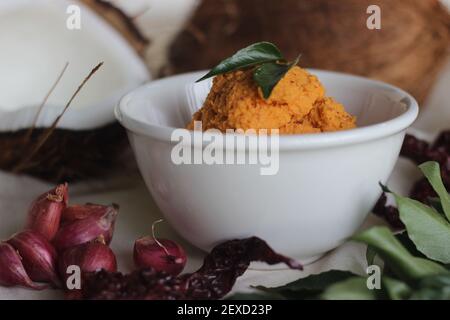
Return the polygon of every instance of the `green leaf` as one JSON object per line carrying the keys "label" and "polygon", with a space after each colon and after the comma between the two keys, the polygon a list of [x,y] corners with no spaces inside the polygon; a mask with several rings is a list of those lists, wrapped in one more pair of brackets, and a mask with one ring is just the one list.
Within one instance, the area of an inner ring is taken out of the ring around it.
{"label": "green leaf", "polygon": [[427,201],[431,207],[444,217],[445,217],[445,212],[444,214],[443,208],[441,203],[440,198],[436,197],[429,197],[427,200]]}
{"label": "green leaf", "polygon": [[419,251],[414,243],[409,237],[407,232],[403,230],[403,232],[395,234],[396,239],[405,247],[408,252],[414,256],[423,258],[427,258],[423,253]]}
{"label": "green leaf", "polygon": [[222,74],[247,67],[258,65],[263,63],[275,61],[284,59],[282,55],[278,48],[274,44],[267,42],[260,42],[251,45],[238,51],[232,56],[222,61],[215,67],[211,70],[204,76],[195,82],[198,82],[216,75]]}
{"label": "green leaf", "polygon": [[365,243],[373,248],[376,252],[384,261],[386,265],[391,268],[398,278],[413,282],[416,280],[426,276],[438,274],[443,274],[447,273],[447,270],[439,264],[429,260],[412,256],[401,244],[387,227],[373,227],[353,237],[354,240]]}
{"label": "green leaf", "polygon": [[255,70],[253,78],[258,85],[261,89],[263,93],[263,98],[268,99],[271,94],[273,89],[289,70],[291,68],[297,64],[301,56],[298,56],[293,62],[287,63],[273,62],[265,63],[261,65]]}
{"label": "green leaf", "polygon": [[407,198],[394,194],[399,210],[401,220],[404,224],[408,233],[409,238],[413,241],[419,251],[426,255],[428,258],[445,263],[450,263],[450,223],[441,215],[432,208],[418,201]]}
{"label": "green leaf", "polygon": [[419,284],[419,288],[414,292],[410,299],[415,300],[450,300],[450,274],[445,275],[440,275],[428,277],[421,280]]}
{"label": "green leaf", "polygon": [[369,246],[367,246],[366,253],[366,257],[367,265],[369,266],[374,264],[374,262],[376,255],[376,251],[372,248]]}
{"label": "green leaf", "polygon": [[383,292],[387,295],[387,297],[393,300],[403,300],[408,298],[411,294],[411,288],[405,283],[399,280],[395,279],[386,276],[382,276],[382,288]]}
{"label": "green leaf", "polygon": [[377,300],[377,290],[369,290],[367,286],[367,282],[365,278],[359,277],[353,277],[332,285],[321,295],[321,298],[327,300]]}
{"label": "green leaf", "polygon": [[[398,207],[401,221],[404,223],[409,237],[419,251],[429,258],[438,261],[445,263],[450,263],[450,250],[447,249],[450,242],[450,223],[446,221],[445,217],[433,208],[426,205],[418,201],[397,195],[382,185],[385,191],[393,194],[396,200]],[[448,196],[441,180],[439,166],[436,162],[427,162],[420,166],[423,172],[434,186],[435,189],[439,189],[441,184],[444,191],[444,198]],[[446,201],[441,202],[442,207]]]}
{"label": "green leaf", "polygon": [[445,187],[442,180],[440,168],[439,163],[432,161],[422,163],[419,167],[428,180],[431,185],[438,195],[440,199],[443,210],[448,220],[450,221],[450,196]]}
{"label": "green leaf", "polygon": [[341,281],[356,276],[352,273],[347,271],[333,270],[305,277],[280,287],[269,288],[260,286],[256,287],[258,289],[270,293],[278,294],[289,299],[311,299],[315,298],[329,286]]}

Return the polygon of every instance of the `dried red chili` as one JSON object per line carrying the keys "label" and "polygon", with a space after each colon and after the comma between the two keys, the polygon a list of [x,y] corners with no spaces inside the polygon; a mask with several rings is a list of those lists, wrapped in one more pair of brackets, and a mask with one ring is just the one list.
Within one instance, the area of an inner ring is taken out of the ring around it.
{"label": "dried red chili", "polygon": [[405,227],[401,220],[400,219],[398,210],[395,206],[386,205],[387,199],[386,195],[383,193],[382,195],[375,206],[372,211],[374,214],[383,218],[388,222],[390,226],[397,230],[401,230],[405,228]]}
{"label": "dried red chili", "polygon": [[183,299],[218,299],[224,297],[232,288],[237,278],[245,272],[252,261],[261,261],[270,264],[284,263],[292,269],[302,270],[302,266],[294,260],[276,253],[262,239],[252,237],[241,240],[231,240],[217,246],[206,256],[202,267],[196,272],[179,276],[172,276],[161,272],[157,272],[151,269],[139,270],[127,275],[102,271],[85,275],[81,297],[85,299],[139,299],[160,300]]}
{"label": "dried red chili", "polygon": [[443,132],[438,136],[438,137],[433,145],[433,148],[436,149],[442,149],[446,150],[447,153],[450,153],[450,130],[448,130]]}
{"label": "dried red chili", "polygon": [[228,241],[214,248],[209,255],[206,256],[202,267],[196,272],[192,274],[183,276],[187,285],[186,290],[187,296],[196,299],[218,299],[226,295],[232,288],[237,278],[245,272],[252,261],[261,261],[271,265],[279,263],[284,263],[293,269],[302,270],[302,266],[294,260],[276,253],[268,246],[266,242],[256,237],[253,237],[241,240],[234,240]]}
{"label": "dried red chili", "polygon": [[420,164],[427,161],[428,157],[426,155],[429,149],[430,145],[426,141],[420,140],[415,137],[411,135],[407,134],[405,137],[401,150],[400,155],[411,160],[417,164]]}

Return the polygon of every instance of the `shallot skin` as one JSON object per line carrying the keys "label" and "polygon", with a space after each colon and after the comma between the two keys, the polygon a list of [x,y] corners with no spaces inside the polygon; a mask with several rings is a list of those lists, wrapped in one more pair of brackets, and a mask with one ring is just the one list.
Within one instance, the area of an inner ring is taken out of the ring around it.
{"label": "shallot skin", "polygon": [[46,286],[37,285],[33,282],[27,274],[21,260],[20,256],[14,248],[9,244],[3,241],[0,245],[0,285],[8,287],[19,286],[33,289],[37,290],[41,290],[46,288]]}
{"label": "shallot skin", "polygon": [[55,237],[53,243],[57,250],[61,251],[69,248],[75,246],[95,240],[101,236],[105,238],[105,234],[110,234],[111,231],[116,219],[118,212],[117,210],[109,210],[105,211],[96,212],[83,219],[68,222],[62,225]]}
{"label": "shallot skin", "polygon": [[95,213],[102,212],[109,207],[119,208],[114,204],[110,206],[100,205],[98,204],[88,203],[83,205],[77,204],[71,205],[64,209],[62,216],[62,221],[63,223],[71,221],[80,220],[84,219]]}
{"label": "shallot skin", "polygon": [[22,259],[22,263],[28,275],[33,281],[50,283],[55,287],[60,287],[60,281],[56,269],[57,257],[57,253],[54,247],[48,242],[44,236],[32,230],[26,230],[12,236],[7,242],[18,252]]}
{"label": "shallot skin", "polygon": [[134,260],[136,267],[140,269],[151,268],[159,272],[163,272],[175,276],[181,273],[186,264],[187,258],[186,254],[183,248],[174,242],[168,239],[155,239],[149,236],[136,240],[134,247]]}
{"label": "shallot skin", "polygon": [[62,212],[67,205],[68,201],[68,184],[62,184],[53,189],[39,196],[32,204],[29,210],[27,221],[25,229],[31,229],[43,235],[47,240],[51,241],[54,237],[59,229]]}
{"label": "shallot skin", "polygon": [[[114,211],[118,212],[120,206],[116,204],[106,205],[102,205],[89,203],[82,205],[72,205],[65,208],[62,214],[61,221],[61,225],[63,226],[70,223],[74,221],[81,220],[88,218],[93,215],[100,215],[107,212]],[[111,243],[112,239],[115,225],[115,221],[112,221],[110,229],[102,234],[107,245]]]}

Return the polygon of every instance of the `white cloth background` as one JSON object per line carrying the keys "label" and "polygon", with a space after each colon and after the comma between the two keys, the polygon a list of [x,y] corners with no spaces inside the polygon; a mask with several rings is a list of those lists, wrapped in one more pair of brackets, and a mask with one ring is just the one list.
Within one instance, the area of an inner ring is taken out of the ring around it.
{"label": "white cloth background", "polygon": [[[112,178],[107,181],[74,185],[70,186],[72,203],[83,203],[87,202],[104,203],[116,202],[122,205],[112,246],[117,255],[120,270],[126,272],[132,269],[132,248],[134,240],[142,235],[149,234],[151,223],[162,216],[151,198],[137,173],[126,178]],[[164,60],[165,46],[189,13],[191,6],[198,0],[146,0],[124,1],[116,0],[117,5],[126,5],[129,12],[139,12],[144,6],[148,6],[148,11],[137,20],[153,41],[153,46],[148,55],[149,64],[154,71]],[[304,272],[286,270],[278,265],[269,272],[266,266],[256,265],[238,280],[234,291],[247,291],[250,285],[261,285],[274,286],[286,283],[313,273],[318,273],[331,269],[351,270],[357,273],[365,273],[365,247],[352,243],[346,243],[316,262],[307,266]],[[5,239],[22,228],[28,207],[33,198],[53,186],[29,177],[19,177],[0,171],[0,239]],[[428,136],[433,136],[442,129],[450,127],[450,93],[448,89],[450,82],[450,62],[448,63],[439,80],[432,95],[422,110],[420,117],[414,126],[423,131]],[[62,299],[62,293],[54,289],[38,292],[24,289],[0,287],[0,299]],[[393,189],[406,193],[409,186],[418,174],[414,166],[402,158],[397,165],[390,182]],[[187,271],[194,271],[201,263],[202,253],[181,240],[168,225],[162,224],[158,226],[158,235],[171,238],[181,243],[187,248],[189,259]],[[374,217],[369,217],[367,225],[381,222]],[[450,5],[450,0],[445,1]]]}

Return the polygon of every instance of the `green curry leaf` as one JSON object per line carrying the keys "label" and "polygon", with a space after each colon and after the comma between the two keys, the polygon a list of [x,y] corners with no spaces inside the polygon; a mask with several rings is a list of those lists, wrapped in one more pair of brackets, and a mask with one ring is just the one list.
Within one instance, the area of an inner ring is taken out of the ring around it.
{"label": "green curry leaf", "polygon": [[426,255],[428,258],[445,263],[450,263],[450,223],[440,214],[432,208],[418,201],[394,194],[399,210],[401,220],[404,224],[408,233],[409,238],[413,241],[419,251]]}
{"label": "green curry leaf", "polygon": [[269,98],[274,88],[277,84],[291,68],[297,64],[301,56],[298,56],[293,62],[287,63],[273,62],[265,63],[261,65],[255,70],[254,75],[254,80],[262,90],[263,96],[266,100]]}
{"label": "green curry leaf", "polygon": [[353,277],[332,285],[325,290],[321,297],[322,299],[329,300],[377,300],[377,290],[369,290],[367,286],[366,279],[361,277]]}
{"label": "green curry leaf", "polygon": [[369,246],[367,246],[366,253],[366,258],[367,264],[368,266],[373,265],[376,257],[376,251],[372,248]]}
{"label": "green curry leaf", "polygon": [[204,76],[195,82],[198,82],[217,75],[244,68],[257,65],[268,62],[283,60],[283,56],[279,50],[274,44],[267,42],[259,42],[251,45],[238,51],[232,56],[220,62],[217,66],[212,69]]}
{"label": "green curry leaf", "polygon": [[405,283],[399,280],[385,276],[383,276],[382,281],[382,287],[383,291],[389,299],[394,300],[403,300],[408,298],[411,294],[411,288]]}
{"label": "green curry leaf", "polygon": [[439,163],[432,161],[422,163],[419,167],[428,180],[431,185],[438,195],[440,199],[442,208],[449,222],[450,220],[450,196],[445,187],[442,180],[440,172],[440,168]]}
{"label": "green curry leaf", "polygon": [[450,274],[446,275],[439,275],[427,277],[423,279],[419,282],[418,288],[409,299],[416,300],[450,300]]}
{"label": "green curry leaf", "polygon": [[354,240],[367,244],[383,259],[386,265],[390,267],[397,277],[406,281],[412,282],[423,277],[433,275],[447,273],[447,270],[439,264],[430,260],[425,259],[412,256],[401,244],[387,227],[373,227],[353,237]]}
{"label": "green curry leaf", "polygon": [[348,271],[335,270],[331,270],[318,274],[313,274],[290,283],[283,286],[269,288],[261,286],[255,288],[270,294],[280,295],[288,299],[314,299],[328,287],[339,282],[355,276],[356,275]]}

